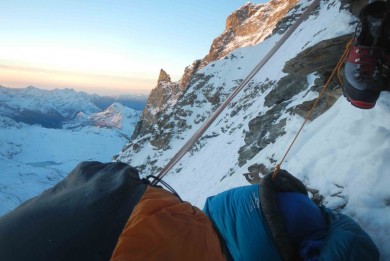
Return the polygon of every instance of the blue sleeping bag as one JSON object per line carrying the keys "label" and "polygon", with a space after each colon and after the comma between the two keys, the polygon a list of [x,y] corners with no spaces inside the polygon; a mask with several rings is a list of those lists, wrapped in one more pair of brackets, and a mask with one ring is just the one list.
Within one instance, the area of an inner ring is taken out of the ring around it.
{"label": "blue sleeping bag", "polygon": [[225,242],[232,259],[237,261],[241,260],[245,261],[258,260],[282,260],[274,243],[266,222],[264,217],[260,208],[260,202],[258,185],[252,185],[229,190],[215,196],[207,199],[205,206],[203,210],[210,219]]}
{"label": "blue sleeping bag", "polygon": [[323,208],[323,212],[327,220],[329,229],[323,246],[320,253],[320,260],[327,261],[339,260],[352,261],[370,261],[379,260],[380,255],[376,246],[370,237],[356,222],[346,215],[329,210],[330,209]]}
{"label": "blue sleeping bag", "polygon": [[[296,257],[292,257],[291,260],[324,260],[328,261],[343,260],[379,260],[379,253],[374,243],[368,235],[357,223],[347,216],[339,213],[333,212],[328,209],[316,206],[306,194],[295,192],[276,192],[276,204],[280,211],[284,223],[285,229],[293,247],[297,253]],[[238,261],[281,260],[285,259],[275,242],[279,239],[275,239],[270,230],[270,226],[276,226],[268,223],[261,206],[263,202],[259,192],[262,188],[257,185],[250,185],[229,190],[207,199],[205,204],[204,211],[211,220],[220,236],[226,245],[228,259]]]}
{"label": "blue sleeping bag", "polygon": [[[204,207],[204,211],[211,219],[226,243],[227,248],[233,260],[283,260],[274,241],[267,222],[262,212],[259,191],[259,185],[253,185],[236,188],[226,191],[213,197],[208,198]],[[326,236],[326,222],[320,210],[310,199],[307,195],[295,192],[281,192],[277,194],[276,202],[281,211],[286,227],[286,231],[295,249],[302,248],[302,253],[305,257],[314,256],[318,256],[321,247]],[[303,224],[298,227],[297,224]]]}

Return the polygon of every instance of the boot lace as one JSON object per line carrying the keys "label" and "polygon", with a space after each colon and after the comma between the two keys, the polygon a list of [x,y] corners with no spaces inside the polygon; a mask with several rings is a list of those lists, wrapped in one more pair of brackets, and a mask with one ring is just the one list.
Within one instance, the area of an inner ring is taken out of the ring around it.
{"label": "boot lace", "polygon": [[358,65],[357,71],[355,75],[356,78],[363,81],[366,80],[373,80],[377,73],[378,73],[377,70],[376,65],[378,61],[378,57],[374,49],[372,48],[359,48],[355,50],[359,55],[359,57],[355,59],[355,62],[359,64]]}

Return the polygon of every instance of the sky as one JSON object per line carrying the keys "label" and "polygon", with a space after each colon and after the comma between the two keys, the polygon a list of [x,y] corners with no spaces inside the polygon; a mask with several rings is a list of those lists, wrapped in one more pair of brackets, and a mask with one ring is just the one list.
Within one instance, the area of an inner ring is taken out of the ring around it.
{"label": "sky", "polygon": [[31,85],[42,88],[70,88],[103,94],[122,94],[142,90],[150,90],[156,86],[160,69],[164,69],[171,77],[173,81],[179,80],[187,66],[197,59],[201,59],[208,53],[213,39],[224,31],[226,19],[229,15],[247,2],[263,3],[268,1],[226,0],[199,0],[195,1],[185,0],[178,1],[164,0],[149,1],[133,0],[82,0],[53,1],[35,0],[0,0],[0,29],[1,33],[0,50],[0,85],[7,87],[25,87]]}

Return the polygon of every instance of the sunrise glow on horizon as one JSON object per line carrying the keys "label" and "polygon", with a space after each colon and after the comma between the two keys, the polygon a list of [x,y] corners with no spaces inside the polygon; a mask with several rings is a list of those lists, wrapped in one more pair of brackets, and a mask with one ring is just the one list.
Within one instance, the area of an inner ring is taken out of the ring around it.
{"label": "sunrise glow on horizon", "polygon": [[[178,81],[187,66],[197,59],[201,59],[207,54],[213,39],[223,32],[227,16],[248,1],[236,0],[218,0],[210,2],[206,0],[173,2],[168,0],[162,0],[150,2],[117,0],[113,1],[98,0],[94,1],[89,0],[81,1],[74,0],[49,2],[41,0],[13,0],[0,3],[1,14],[0,19],[0,29],[2,33],[0,44],[0,85],[16,88],[31,86],[50,89],[59,88],[72,88],[98,94],[123,94],[133,92],[148,92],[156,86],[159,72],[162,67],[174,81]],[[258,3],[264,1],[252,1]]]}

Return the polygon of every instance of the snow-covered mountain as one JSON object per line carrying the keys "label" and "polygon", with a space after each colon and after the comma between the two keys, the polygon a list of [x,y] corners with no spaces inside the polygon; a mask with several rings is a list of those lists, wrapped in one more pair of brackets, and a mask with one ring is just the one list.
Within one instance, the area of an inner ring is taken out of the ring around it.
{"label": "snow-covered mountain", "polygon": [[100,112],[106,109],[113,103],[119,103],[135,110],[142,110],[145,105],[147,97],[143,95],[110,97],[106,96],[93,95],[83,92],[78,92],[72,89],[65,89],[45,90],[30,86],[26,88],[16,89],[0,86],[0,114],[15,120],[17,122],[21,122],[32,125],[37,124],[47,128],[61,128],[66,121],[73,120],[77,114],[81,112],[88,115]]}
{"label": "snow-covered mountain", "polygon": [[118,132],[129,139],[133,132],[136,124],[139,119],[140,112],[124,106],[118,103],[114,103],[103,111],[97,112],[98,113],[87,114],[83,112],[80,112],[71,120],[64,122],[63,127],[65,129],[69,129],[76,130],[85,127],[90,126],[98,128],[104,128],[117,131]]}
{"label": "snow-covered mountain", "polygon": [[[164,178],[186,200],[202,208],[207,197],[230,188],[248,184],[248,179],[253,179],[273,168],[282,157],[319,93],[344,50],[345,46],[354,31],[357,19],[351,12],[365,1],[348,1],[324,0],[295,31],[222,113],[201,138]],[[390,93],[382,93],[375,108],[367,111],[352,107],[341,94],[341,86],[336,78],[330,84],[329,90],[319,104],[282,166],[295,175],[311,188],[319,191],[326,206],[343,212],[355,219],[373,238],[380,250],[382,260],[390,260],[390,251],[387,246],[390,239],[390,192],[387,188],[390,183]],[[162,72],[158,86],[154,89],[130,142],[124,147],[117,160],[128,163],[140,169],[143,175],[157,174],[244,79],[281,38],[283,33],[295,22],[312,1],[301,0],[276,24],[272,33],[257,45],[240,48],[201,67],[202,61],[195,61],[188,69],[180,82],[170,82],[169,76]]]}
{"label": "snow-covered mountain", "polygon": [[[93,102],[101,100],[98,96],[70,90],[61,90],[47,91],[32,87],[21,89],[13,89],[0,87],[0,167],[2,171],[0,175],[0,215],[7,212],[26,200],[56,183],[69,173],[75,165],[84,160],[111,161],[118,152],[129,139],[139,118],[140,112],[115,102],[103,110]],[[103,97],[105,103],[109,99]],[[134,98],[128,97],[127,102]]]}
{"label": "snow-covered mountain", "polygon": [[[303,117],[311,106],[344,50],[345,45],[354,30],[357,20],[353,13],[367,1],[333,0],[322,0],[320,5],[295,31],[210,127],[202,137],[168,174],[164,179],[186,200],[201,208],[207,197],[233,187],[246,185],[274,167],[282,157],[303,121]],[[264,5],[246,4],[229,19],[235,19],[217,39],[218,44],[211,47],[218,55],[200,60],[187,67],[180,82],[171,82],[169,75],[162,70],[156,87],[151,93],[146,107],[135,129],[130,142],[124,147],[116,160],[128,163],[141,170],[142,175],[157,174],[215,110],[239,85],[259,62],[276,44],[312,1],[308,0],[292,1],[274,1]],[[360,110],[351,106],[342,96],[339,82],[334,79],[282,166],[299,178],[311,188],[318,191],[327,207],[341,211],[355,219],[372,237],[380,250],[382,260],[390,260],[390,250],[387,246],[390,239],[390,172],[390,93],[382,93],[375,108],[371,110]],[[67,151],[82,154],[86,160],[90,157],[102,158],[108,143],[95,143],[96,130],[107,129],[91,127],[81,136],[73,137],[72,132],[54,133],[59,129],[46,129],[48,133],[37,131],[38,126],[32,126],[12,141],[3,137],[24,128],[24,123],[16,123],[10,118],[4,120],[6,126],[12,125],[12,132],[0,133],[1,144],[0,157],[3,173],[0,182],[0,205],[4,213],[26,199],[41,191],[64,175],[63,171],[53,170],[58,161],[58,148],[50,148],[51,139],[63,139]],[[261,24],[254,18],[255,14],[263,20],[272,16],[273,26],[265,26],[264,32],[257,31]],[[61,166],[77,165],[78,155],[71,155]],[[292,3],[283,15],[274,15],[273,10],[280,12],[285,3]],[[93,121],[94,117],[78,114],[85,121]],[[255,27],[239,36],[235,32]],[[231,43],[236,43],[229,52],[223,52]],[[89,140],[86,147],[78,145],[85,139]],[[115,116],[106,123],[115,122]],[[20,163],[19,157],[28,163]],[[261,40],[255,41],[261,33]]]}

